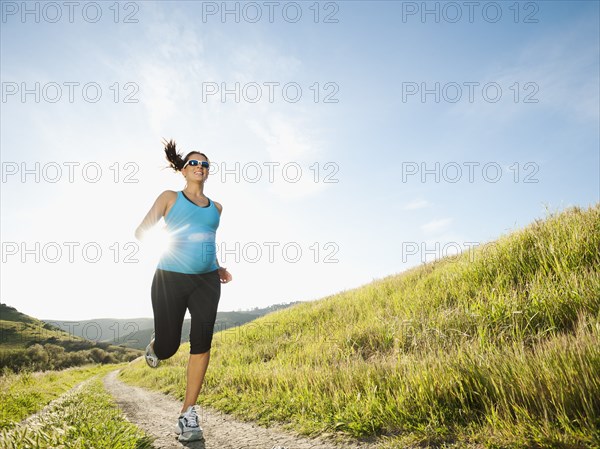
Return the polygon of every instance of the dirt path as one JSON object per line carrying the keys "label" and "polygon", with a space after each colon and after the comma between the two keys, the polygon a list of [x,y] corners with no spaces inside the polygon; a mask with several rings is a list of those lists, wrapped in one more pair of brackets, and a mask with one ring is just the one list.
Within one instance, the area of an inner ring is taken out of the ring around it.
{"label": "dirt path", "polygon": [[126,384],[117,379],[118,370],[114,370],[104,377],[105,387],[113,396],[127,418],[149,434],[157,437],[154,448],[180,448],[185,447],[201,449],[374,449],[375,445],[360,443],[341,445],[326,441],[296,436],[276,426],[267,429],[253,424],[238,421],[227,415],[198,406],[197,407],[206,442],[181,443],[176,440],[174,430],[182,403],[163,394]]}

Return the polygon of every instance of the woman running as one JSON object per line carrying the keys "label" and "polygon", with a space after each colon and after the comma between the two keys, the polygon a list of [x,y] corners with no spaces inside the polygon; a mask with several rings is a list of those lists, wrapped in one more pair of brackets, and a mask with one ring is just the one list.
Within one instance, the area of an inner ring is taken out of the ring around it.
{"label": "woman running", "polygon": [[185,399],[177,425],[178,440],[183,441],[201,440],[203,436],[195,406],[209,362],[211,344],[221,290],[221,283],[231,282],[232,277],[225,267],[220,267],[216,255],[216,231],[219,225],[222,206],[204,195],[204,186],[209,174],[209,160],[204,153],[193,151],[183,157],[177,152],[175,141],[165,142],[165,153],[172,169],[182,174],[186,182],[184,189],[178,192],[167,190],[160,194],[135,232],[136,239],[142,240],[145,232],[163,217],[171,239],[170,248],[160,258],[152,281],[151,296],[154,318],[154,331],[144,357],[151,368],[157,367],[160,360],[168,359],[176,353],[180,345],[183,320],[187,309],[191,314],[190,353],[187,369],[187,382]]}

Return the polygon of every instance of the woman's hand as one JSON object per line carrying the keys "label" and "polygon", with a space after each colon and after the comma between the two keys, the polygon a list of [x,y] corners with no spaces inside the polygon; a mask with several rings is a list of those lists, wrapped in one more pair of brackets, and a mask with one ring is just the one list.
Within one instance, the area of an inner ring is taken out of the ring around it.
{"label": "woman's hand", "polygon": [[224,284],[229,282],[232,280],[232,276],[227,270],[225,267],[219,267],[218,269],[219,279],[220,277],[220,282]]}

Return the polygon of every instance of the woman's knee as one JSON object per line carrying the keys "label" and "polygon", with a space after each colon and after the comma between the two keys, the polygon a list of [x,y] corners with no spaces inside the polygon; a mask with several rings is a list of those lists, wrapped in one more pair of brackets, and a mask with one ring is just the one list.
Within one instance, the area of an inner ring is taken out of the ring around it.
{"label": "woman's knee", "polygon": [[159,359],[164,360],[169,358],[173,356],[177,351],[179,347],[179,345],[173,345],[165,346],[157,345],[155,341],[154,350],[154,352],[158,358]]}
{"label": "woman's knee", "polygon": [[197,343],[192,341],[190,341],[190,354],[194,355],[203,354],[209,353],[211,348],[211,341],[205,339],[205,340]]}

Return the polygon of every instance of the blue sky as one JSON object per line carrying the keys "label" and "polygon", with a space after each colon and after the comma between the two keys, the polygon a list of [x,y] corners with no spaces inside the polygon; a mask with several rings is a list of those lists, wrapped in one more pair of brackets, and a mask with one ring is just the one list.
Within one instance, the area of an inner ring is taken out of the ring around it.
{"label": "blue sky", "polygon": [[[280,2],[272,24],[267,20],[268,8],[259,1],[264,17],[256,23],[209,15],[203,23],[202,10],[222,2],[136,2],[135,23],[123,23],[124,14],[134,8],[122,2],[118,24],[108,3],[101,3],[102,18],[93,24],[76,9],[72,24],[65,6],[61,20],[49,24],[40,4],[40,18],[8,14],[17,2],[2,2],[1,45],[1,157],[4,177],[1,184],[2,300],[33,316],[50,319],[152,316],[149,291],[157,253],[147,246],[133,247],[133,232],[160,191],[183,189],[182,176],[166,170],[160,139],[173,137],[184,151],[201,150],[219,167],[233,170],[240,163],[240,181],[213,172],[204,192],[225,207],[216,240],[232,251],[219,257],[235,279],[222,290],[220,310],[248,309],[280,302],[317,299],[407,269],[454,247],[465,249],[470,242],[484,243],[570,205],[586,207],[599,201],[599,2],[521,2],[516,24],[514,2],[496,2],[503,15],[494,24],[477,9],[470,24],[465,2],[456,2],[463,15],[456,23],[417,14],[403,17],[403,12],[422,2],[321,2],[319,21],[313,22],[314,2],[298,2],[303,17],[295,24],[283,19],[281,9],[293,2]],[[202,100],[208,82],[232,88],[237,81],[253,95],[252,85],[261,85],[263,97],[257,102],[212,96]],[[298,102],[287,102],[278,86],[270,103],[266,83],[297,83],[303,91]],[[81,86],[96,82],[103,95],[95,104],[82,98]],[[36,81],[47,97],[8,95],[13,86],[34,89]],[[413,86],[433,89],[439,83],[440,99],[405,94]],[[285,179],[280,168],[286,163],[303,169],[297,183]],[[30,174],[20,179],[22,164],[34,171],[39,162],[40,183]],[[82,254],[83,247],[102,250],[96,263]],[[52,104],[53,82],[62,87],[62,98]],[[85,179],[97,166],[103,171],[96,183]],[[323,23],[323,15],[335,9],[336,23]],[[450,12],[448,3],[429,2],[429,7]],[[257,165],[263,170],[260,182],[249,182]],[[419,176],[423,164],[440,175]],[[269,163],[275,164],[274,182],[267,181]],[[72,103],[65,83],[76,83]],[[125,103],[122,97],[130,92],[137,103]],[[502,90],[497,102],[491,102],[497,85]],[[322,101],[335,90],[336,103]],[[297,248],[303,252],[296,263],[291,261]],[[54,180],[57,165],[63,168],[59,181]],[[319,101],[314,102],[315,83],[319,83]],[[68,181],[68,163],[74,168],[72,182]],[[468,85],[474,86],[472,103],[468,98]],[[473,183],[468,180],[468,166],[473,167]],[[454,102],[457,87],[462,89],[460,100]],[[406,170],[416,167],[420,172],[410,176]],[[523,23],[527,14],[538,23]],[[323,182],[328,173],[336,183]],[[315,182],[315,162],[321,167]]]}

